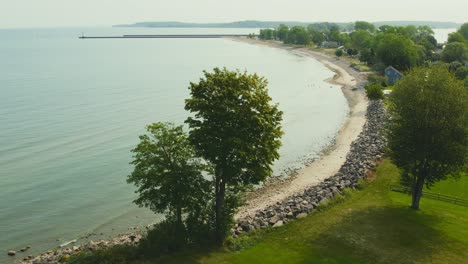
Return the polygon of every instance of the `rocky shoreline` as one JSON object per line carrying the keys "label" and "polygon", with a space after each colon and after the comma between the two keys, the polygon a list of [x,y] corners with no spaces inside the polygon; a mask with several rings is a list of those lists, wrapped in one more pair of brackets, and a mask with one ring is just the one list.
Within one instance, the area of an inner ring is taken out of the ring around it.
{"label": "rocky shoreline", "polygon": [[278,227],[294,219],[302,218],[313,212],[319,204],[324,203],[335,196],[341,194],[345,188],[356,188],[360,180],[366,176],[367,171],[375,166],[376,162],[382,158],[386,145],[386,140],[383,134],[383,129],[387,120],[387,116],[384,105],[382,101],[370,101],[368,105],[366,113],[367,121],[359,137],[352,143],[350,152],[347,154],[345,163],[341,167],[339,172],[317,185],[309,188],[298,194],[291,196],[284,200],[262,210],[257,211],[237,220],[236,224],[231,230],[232,234],[236,236],[248,231],[270,227]]}
{"label": "rocky shoreline", "polygon": [[[382,157],[386,143],[384,138],[380,133],[387,117],[383,103],[379,101],[370,101],[367,107],[366,114],[367,120],[358,138],[353,142],[347,155],[345,163],[340,167],[339,172],[316,185],[265,208],[243,216],[237,219],[237,223],[231,230],[234,236],[252,230],[264,228],[271,226],[275,227],[280,226],[294,219],[301,218],[314,211],[318,204],[322,203],[340,193],[346,188],[355,188],[359,180],[364,178],[368,169],[374,167],[376,161]],[[90,241],[83,243],[75,243],[48,251],[36,256],[31,255],[23,257],[24,252],[15,252],[17,258],[21,256],[19,263],[29,264],[58,263],[66,262],[70,256],[83,252],[90,252],[111,247],[115,245],[136,245],[145,234],[147,230],[135,230],[131,233],[122,234],[112,239],[106,240]],[[365,82],[356,74],[352,74],[354,78],[359,79],[357,86],[361,89]],[[274,181],[273,184],[280,184],[291,180],[291,178],[281,178],[278,182]],[[355,92],[350,88],[355,86],[341,84],[350,89],[349,93]],[[353,97],[347,96],[349,103]]]}
{"label": "rocky shoreline", "polygon": [[31,255],[23,257],[23,259],[18,263],[25,264],[55,264],[67,262],[71,256],[84,252],[92,252],[100,249],[104,249],[109,248],[116,245],[137,245],[146,232],[141,230],[137,230],[133,233],[129,234],[122,234],[110,240],[102,240],[94,241],[92,240],[81,245],[71,242],[70,245],[71,246],[59,248],[45,252],[37,256],[33,256]]}
{"label": "rocky shoreline", "polygon": [[[270,227],[279,227],[293,220],[302,218],[313,212],[319,204],[324,203],[335,196],[341,194],[345,188],[356,188],[360,180],[364,178],[368,170],[373,168],[378,160],[382,158],[386,145],[386,140],[382,133],[387,117],[384,105],[382,101],[370,101],[368,105],[366,114],[367,121],[362,131],[357,140],[352,143],[351,149],[346,158],[346,161],[337,173],[316,186],[311,187],[298,194],[291,196],[284,200],[266,208],[258,211],[243,218],[238,219],[236,225],[231,229],[232,235],[237,236],[248,231]],[[25,257],[20,263],[27,264],[64,263],[73,255],[83,252],[91,252],[101,249],[105,249],[117,245],[136,245],[144,235],[144,231],[138,230],[131,234],[120,235],[111,240],[90,241],[82,245],[73,245],[48,251],[36,257],[30,256]]]}

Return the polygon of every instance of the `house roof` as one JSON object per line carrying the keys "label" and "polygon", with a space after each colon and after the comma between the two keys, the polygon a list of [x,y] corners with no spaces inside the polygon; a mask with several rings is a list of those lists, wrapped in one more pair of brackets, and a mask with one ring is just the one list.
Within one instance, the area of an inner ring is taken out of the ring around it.
{"label": "house roof", "polygon": [[392,66],[388,66],[385,70],[385,72],[389,69],[393,70],[394,71],[402,76],[404,75]]}

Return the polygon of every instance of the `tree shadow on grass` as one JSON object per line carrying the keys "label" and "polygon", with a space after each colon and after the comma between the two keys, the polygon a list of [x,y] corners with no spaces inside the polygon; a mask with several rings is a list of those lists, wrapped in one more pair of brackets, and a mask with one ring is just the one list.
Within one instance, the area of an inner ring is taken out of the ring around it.
{"label": "tree shadow on grass", "polygon": [[[431,255],[449,246],[455,242],[449,240],[442,234],[433,228],[441,220],[437,217],[407,208],[386,207],[384,208],[373,208],[355,212],[344,218],[342,222],[328,230],[316,239],[309,241],[314,252],[320,252],[319,258],[315,262],[316,256],[311,258],[311,263],[322,263],[324,259],[329,263],[334,263],[333,259],[347,259],[349,263],[426,263],[431,262]],[[335,263],[344,263],[342,260]]]}
{"label": "tree shadow on grass", "polygon": [[151,264],[155,263],[174,264],[198,264],[202,262],[201,260],[210,256],[214,252],[220,251],[220,248],[210,246],[206,247],[200,247],[189,248],[176,253],[164,255],[158,258],[150,258],[143,261],[136,261],[131,263],[136,264]]}

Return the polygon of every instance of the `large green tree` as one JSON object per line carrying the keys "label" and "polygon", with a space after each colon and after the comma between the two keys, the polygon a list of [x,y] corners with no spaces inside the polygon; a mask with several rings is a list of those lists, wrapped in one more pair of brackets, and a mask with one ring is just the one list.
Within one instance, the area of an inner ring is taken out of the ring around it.
{"label": "large green tree", "polygon": [[444,65],[439,65],[428,68],[416,68],[410,71],[395,87],[390,98],[390,104],[389,111],[391,116],[388,134],[390,153],[391,158],[402,171],[402,183],[412,188],[412,208],[418,209],[423,187],[425,185],[429,187],[452,174],[454,175],[466,163],[468,144],[468,101],[467,92],[464,88],[462,81],[457,80]]}
{"label": "large green tree", "polygon": [[463,43],[457,42],[453,42],[446,45],[442,53],[442,60],[449,63],[451,62],[458,61],[463,62],[468,59],[467,48]]}
{"label": "large green tree", "polygon": [[412,40],[406,37],[396,34],[391,33],[383,35],[380,39],[379,38],[376,52],[378,60],[386,66],[390,66],[391,65],[400,70],[406,70],[419,64],[422,59],[419,54],[417,48]]}
{"label": "large green tree", "polygon": [[300,26],[295,26],[290,29],[286,39],[284,43],[291,44],[302,45],[306,45],[310,44],[311,38],[311,37],[309,33],[304,27]]}
{"label": "large green tree", "polygon": [[277,36],[278,40],[283,41],[285,41],[287,39],[289,31],[289,27],[283,24],[280,24],[277,29],[276,32],[277,32]]}
{"label": "large green tree", "polygon": [[187,134],[183,131],[182,126],[175,126],[169,123],[155,123],[147,127],[147,134],[139,136],[140,142],[132,151],[134,154],[134,159],[131,164],[135,166],[133,172],[127,177],[127,182],[135,184],[138,188],[136,192],[140,196],[134,201],[137,205],[147,207],[157,213],[164,213],[169,221],[174,222],[177,230],[181,231],[184,227],[183,222],[183,214],[192,215],[200,205],[206,203],[207,197],[209,193],[209,182],[202,177],[202,173],[207,167],[195,155],[195,150],[189,143]]}
{"label": "large green tree", "polygon": [[356,31],[360,30],[364,30],[370,32],[375,32],[376,30],[375,26],[371,23],[364,21],[356,21],[354,27],[354,28]]}
{"label": "large green tree", "polygon": [[460,28],[458,31],[459,33],[463,35],[466,40],[468,40],[468,23],[464,23]]}
{"label": "large green tree", "polygon": [[280,157],[278,151],[281,144],[280,138],[282,134],[281,125],[282,113],[275,104],[272,104],[267,89],[267,80],[255,74],[251,75],[244,72],[215,68],[213,72],[204,72],[204,78],[200,79],[198,83],[191,83],[190,88],[191,98],[186,100],[185,109],[194,114],[185,121],[190,126],[189,139],[200,155],[214,165],[215,217],[215,225],[218,242],[222,242],[229,230],[236,204],[228,202],[233,200],[229,193],[235,194],[238,189],[250,184],[258,184],[272,174],[272,162]]}
{"label": "large green tree", "polygon": [[269,40],[274,39],[274,35],[275,31],[272,29],[261,29],[259,34],[259,38],[263,40]]}
{"label": "large green tree", "polygon": [[463,43],[465,40],[464,36],[461,33],[457,32],[453,32],[448,35],[448,39],[447,41],[448,43],[459,42]]}
{"label": "large green tree", "polygon": [[368,31],[364,30],[358,30],[350,34],[351,42],[353,48],[359,50],[357,51],[361,51],[365,49],[369,49],[372,41],[372,36]]}

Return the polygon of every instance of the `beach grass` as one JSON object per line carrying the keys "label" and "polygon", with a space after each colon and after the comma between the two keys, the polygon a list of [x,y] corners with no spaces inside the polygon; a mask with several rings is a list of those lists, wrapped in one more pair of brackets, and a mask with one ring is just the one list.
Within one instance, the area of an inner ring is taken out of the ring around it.
{"label": "beach grass", "polygon": [[[377,169],[375,176],[363,182],[362,189],[348,192],[304,219],[298,220],[280,228],[254,233],[237,240],[234,246],[240,251],[216,250],[194,250],[156,260],[140,263],[468,263],[468,207],[453,204],[441,201],[422,198],[420,210],[416,211],[409,208],[410,196],[390,191],[389,184],[398,184],[399,170],[387,159]],[[455,195],[462,192],[466,195],[466,178],[459,182],[447,180],[436,187],[447,195]]]}

